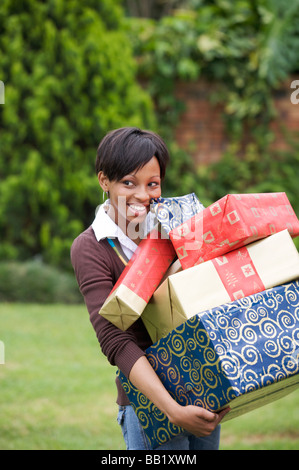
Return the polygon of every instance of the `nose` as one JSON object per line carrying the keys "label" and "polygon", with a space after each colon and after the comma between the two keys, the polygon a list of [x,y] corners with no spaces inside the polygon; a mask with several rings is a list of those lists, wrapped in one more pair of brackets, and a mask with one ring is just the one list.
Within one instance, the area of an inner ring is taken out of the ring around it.
{"label": "nose", "polygon": [[147,201],[148,203],[151,198],[150,193],[150,189],[142,185],[141,187],[141,185],[136,188],[135,196],[136,199],[140,202],[146,203]]}

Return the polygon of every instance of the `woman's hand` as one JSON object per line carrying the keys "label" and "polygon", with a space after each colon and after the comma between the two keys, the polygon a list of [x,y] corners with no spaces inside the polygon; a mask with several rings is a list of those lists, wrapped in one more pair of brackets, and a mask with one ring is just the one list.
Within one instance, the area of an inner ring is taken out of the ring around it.
{"label": "woman's hand", "polygon": [[177,407],[172,403],[171,410],[172,415],[168,415],[168,419],[174,424],[181,427],[187,431],[198,437],[204,437],[210,435],[216,428],[220,423],[224,417],[230,410],[230,408],[227,408],[218,413],[214,413],[197,406],[190,405],[184,406],[177,404]]}

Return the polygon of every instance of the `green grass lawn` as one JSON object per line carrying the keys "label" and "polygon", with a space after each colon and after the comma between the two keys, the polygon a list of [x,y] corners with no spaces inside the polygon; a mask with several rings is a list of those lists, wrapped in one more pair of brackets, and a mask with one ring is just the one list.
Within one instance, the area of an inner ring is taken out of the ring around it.
{"label": "green grass lawn", "polygon": [[[0,449],[25,450],[89,450],[123,450],[124,446],[120,429],[116,421],[117,409],[115,402],[116,394],[114,382],[116,369],[112,368],[101,354],[84,305],[75,306],[55,305],[48,306],[13,304],[0,304],[0,339],[5,345],[5,364],[0,366]],[[223,424],[221,449],[299,449],[299,389],[287,397],[241,417]]]}

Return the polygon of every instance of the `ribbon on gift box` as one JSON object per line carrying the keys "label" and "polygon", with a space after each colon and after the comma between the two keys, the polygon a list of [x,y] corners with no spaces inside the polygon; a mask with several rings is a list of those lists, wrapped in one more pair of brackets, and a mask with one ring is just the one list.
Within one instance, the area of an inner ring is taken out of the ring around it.
{"label": "ribbon on gift box", "polygon": [[153,199],[151,203],[151,210],[156,216],[161,225],[167,234],[176,227],[182,224],[196,214],[202,211],[204,207],[194,192],[190,194],[178,197],[162,198]]}
{"label": "ribbon on gift box", "polygon": [[[261,291],[266,290],[262,280],[259,275],[247,248],[248,247],[242,247],[237,250],[232,251],[225,256],[219,257],[211,260],[224,286],[232,301]],[[237,291],[236,288],[237,285],[241,286]]]}
{"label": "ribbon on gift box", "polygon": [[299,221],[285,193],[239,194],[229,194],[219,200],[168,233],[184,269],[214,258],[252,242],[283,230],[287,228],[292,237],[299,235]]}
{"label": "ribbon on gift box", "polygon": [[142,314],[142,319],[154,343],[192,316],[208,308],[213,308],[226,302],[232,301],[299,278],[299,254],[287,229],[266,238],[232,251],[223,256],[205,262],[193,267],[171,274],[167,278],[158,288]]}

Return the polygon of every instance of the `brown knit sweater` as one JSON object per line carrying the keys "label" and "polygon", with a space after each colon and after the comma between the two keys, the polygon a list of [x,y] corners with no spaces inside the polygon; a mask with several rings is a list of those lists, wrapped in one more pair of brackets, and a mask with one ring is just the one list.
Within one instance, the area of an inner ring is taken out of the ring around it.
{"label": "brown knit sweater", "polygon": [[[71,260],[80,290],[84,298],[91,322],[101,347],[102,351],[112,365],[116,366],[128,377],[131,369],[134,364],[144,353],[147,347],[151,345],[151,340],[147,332],[141,319],[137,320],[128,330],[123,332],[101,316],[98,312],[124,269],[124,265],[117,255],[105,239],[98,242],[95,237],[92,227],[89,227],[74,240],[71,250]],[[130,403],[118,379],[116,379],[118,392],[117,401],[118,405],[126,405]]]}

